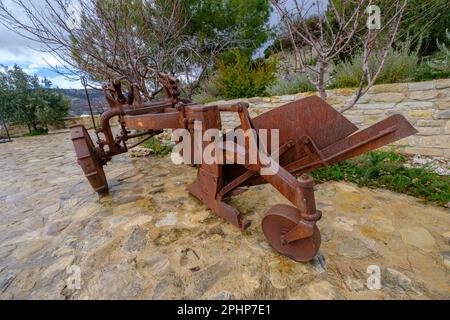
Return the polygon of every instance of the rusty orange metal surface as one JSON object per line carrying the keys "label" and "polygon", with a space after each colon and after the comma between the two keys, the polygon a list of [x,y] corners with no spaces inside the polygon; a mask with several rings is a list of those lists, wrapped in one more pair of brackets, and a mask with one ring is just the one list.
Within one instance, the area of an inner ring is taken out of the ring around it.
{"label": "rusty orange metal surface", "polygon": [[[268,183],[274,186],[292,205],[278,204],[269,209],[262,221],[262,228],[267,240],[276,251],[297,261],[310,261],[318,252],[322,240],[316,223],[321,217],[321,212],[316,209],[313,179],[306,173],[314,169],[334,164],[404,138],[417,132],[402,115],[394,115],[368,128],[361,130],[319,97],[312,96],[283,105],[252,119],[246,103],[207,106],[179,98],[178,82],[173,77],[159,73],[158,78],[163,86],[164,98],[144,102],[134,86],[127,97],[122,93],[121,85],[117,82],[105,87],[105,95],[110,107],[101,117],[101,126],[96,133],[103,136],[95,145],[84,127],[77,125],[71,127],[71,136],[79,163],[93,189],[100,194],[108,192],[108,186],[103,167],[113,156],[126,152],[140,143],[129,146],[126,141],[138,137],[148,139],[166,129],[184,128],[192,131],[194,122],[201,122],[203,132],[212,128],[221,129],[220,113],[225,112],[238,113],[241,124],[237,129],[279,129],[279,150],[270,150],[270,135],[266,147],[269,154],[275,151],[279,154],[279,169],[276,174],[267,175],[261,174],[263,166],[259,161],[255,164],[200,164],[195,182],[188,187],[188,191],[218,215],[240,229],[247,229],[251,222],[244,219],[237,209],[224,202],[225,198],[244,192],[251,186]],[[110,125],[111,118],[117,118],[122,132],[114,138]],[[131,130],[140,130],[139,133],[131,134]]]}

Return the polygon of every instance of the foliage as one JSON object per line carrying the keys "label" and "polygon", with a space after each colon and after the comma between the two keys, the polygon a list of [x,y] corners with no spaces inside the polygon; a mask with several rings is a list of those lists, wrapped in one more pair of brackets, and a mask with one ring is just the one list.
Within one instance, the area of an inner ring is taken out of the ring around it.
{"label": "foliage", "polygon": [[[440,43],[437,39],[437,45],[439,49],[439,51],[436,56],[435,59],[433,59],[428,63],[433,71],[438,74],[443,74],[446,76],[450,75],[450,50],[444,43]],[[447,29],[446,32],[446,36],[449,43],[450,41],[450,33]]]}
{"label": "foliage", "polygon": [[151,149],[153,154],[160,155],[165,156],[163,155],[167,155],[172,152],[173,146],[173,145],[169,143],[167,143],[156,138],[150,138],[150,139],[144,142],[143,142],[141,146],[145,148]]}
{"label": "foliage", "polygon": [[172,74],[182,79],[185,91],[190,95],[195,88],[199,78],[203,79],[219,57],[236,47],[249,56],[268,39],[270,8],[268,0],[140,0],[126,1],[104,0],[71,1],[51,0],[45,1],[45,11],[34,5],[35,0],[22,0],[13,3],[0,1],[0,20],[12,31],[37,41],[42,44],[41,50],[45,50],[56,57],[58,62],[64,66],[57,71],[73,76],[85,75],[94,81],[101,82],[113,79],[122,78],[126,89],[132,83],[138,86],[145,98],[149,99],[160,87],[154,80],[155,70]]}
{"label": "foliage", "polygon": [[306,75],[302,74],[296,74],[290,78],[284,79],[279,79],[272,85],[267,89],[267,94],[276,96],[280,95],[293,94],[304,92],[315,91],[315,87],[310,81]]}
{"label": "foliage", "polygon": [[27,137],[25,136],[30,136],[47,135],[48,133],[48,128],[40,128],[36,130],[32,130],[31,132],[23,134],[22,136]]}
{"label": "foliage", "polygon": [[269,29],[268,22],[270,14],[270,6],[268,1],[262,0],[184,0],[187,4],[191,17],[189,23],[185,32],[191,36],[196,37],[202,41],[204,48],[211,50],[208,44],[219,39],[231,39],[234,37],[236,41],[230,48],[238,46],[242,52],[246,52],[249,56],[256,49],[260,47],[268,38]]}
{"label": "foliage", "polygon": [[[414,79],[418,61],[418,55],[417,50],[411,50],[411,40],[407,40],[406,42],[400,43],[396,49],[390,48],[387,53],[386,61],[375,83],[377,84],[384,83],[392,83],[408,81]],[[335,88],[346,87],[357,87],[360,83],[363,72],[362,65],[362,54],[356,54],[347,61],[342,62],[335,66],[332,76],[332,81],[330,86]],[[369,68],[375,71],[378,67],[380,57],[378,55],[374,55],[369,58]]]}
{"label": "foliage", "polygon": [[276,61],[272,58],[267,60],[260,59],[254,60],[244,55],[239,51],[235,50],[234,53],[234,61],[226,65],[223,61],[219,61],[215,78],[216,85],[220,95],[227,99],[261,96],[266,94],[266,88],[273,83],[276,79],[275,73],[277,65]]}
{"label": "foliage", "polygon": [[[440,49],[438,48],[436,41],[437,38],[440,43],[447,41],[446,37],[445,30],[450,24],[450,13],[448,0],[409,0],[409,3],[405,11],[404,18],[400,27],[400,35],[403,40],[411,36],[415,36],[414,41],[419,44],[419,55],[421,56],[430,55]],[[388,7],[391,1],[383,0],[384,4],[380,7],[383,12],[383,6]]]}
{"label": "foliage", "polygon": [[385,188],[397,192],[408,194],[422,199],[427,202],[434,202],[440,205],[447,205],[450,200],[450,176],[440,176],[426,167],[420,168],[409,168],[404,165],[406,160],[405,156],[399,154],[394,152],[374,151],[348,161],[344,161],[331,167],[314,170],[312,175],[317,183],[328,181],[346,181],[358,184],[360,187],[364,186],[372,188]]}
{"label": "foliage", "polygon": [[41,82],[37,75],[31,76],[25,73],[19,66],[16,65],[12,68],[5,68],[4,72],[0,72],[0,112],[5,115],[6,120],[14,123],[27,125],[29,132],[38,131],[39,127],[47,129],[49,125],[53,125],[57,126],[63,124],[63,118],[67,115],[69,108],[69,101],[62,95],[51,89],[51,82],[45,79]]}
{"label": "foliage", "polygon": [[204,81],[202,81],[200,85],[195,92],[192,98],[193,100],[194,101],[202,103],[207,103],[215,101],[221,98],[219,89],[217,85],[216,75],[214,75],[209,78],[211,79],[207,79]]}

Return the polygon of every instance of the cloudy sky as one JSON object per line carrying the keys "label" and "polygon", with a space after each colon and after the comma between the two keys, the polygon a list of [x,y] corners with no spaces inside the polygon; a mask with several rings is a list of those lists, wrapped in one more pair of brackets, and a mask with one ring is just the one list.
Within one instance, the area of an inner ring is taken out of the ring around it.
{"label": "cloudy sky", "polygon": [[[58,65],[58,62],[51,54],[39,51],[40,45],[34,41],[24,38],[5,27],[4,25],[0,24],[0,65],[11,66],[18,64],[26,72],[30,74],[36,74],[40,77],[46,77],[54,84],[52,85],[62,88],[82,88],[81,84],[77,81],[71,81],[53,71],[49,66],[49,64],[53,66]],[[278,19],[276,13],[272,11],[272,15],[270,20],[271,24],[276,23]],[[19,17],[23,15],[21,11],[13,11],[13,13],[18,15]],[[44,1],[40,0],[33,0],[34,4]],[[7,4],[11,3],[7,0],[3,0]]]}
{"label": "cloudy sky", "polygon": [[[40,77],[44,78],[45,77],[52,81],[53,85],[62,88],[82,88],[81,84],[77,81],[76,82],[70,81],[63,76],[53,72],[49,64],[53,66],[57,66],[58,62],[51,54],[39,51],[40,46],[37,42],[24,38],[5,27],[4,25],[0,24],[0,65],[11,66],[15,64],[19,65],[26,72],[30,74],[36,74]],[[14,10],[14,7],[9,0],[3,0],[13,12],[13,13],[19,17],[24,17],[23,13],[19,10]],[[43,2],[42,0],[35,0],[32,2],[36,5]]]}

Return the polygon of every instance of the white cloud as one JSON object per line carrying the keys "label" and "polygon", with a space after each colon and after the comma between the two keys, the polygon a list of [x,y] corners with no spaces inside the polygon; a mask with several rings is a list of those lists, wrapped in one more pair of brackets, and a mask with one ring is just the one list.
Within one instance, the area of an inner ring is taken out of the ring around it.
{"label": "white cloud", "polygon": [[84,88],[81,83],[80,81],[72,81],[63,76],[57,76],[53,77],[47,77],[52,83],[53,87],[66,88],[76,89],[80,89]]}

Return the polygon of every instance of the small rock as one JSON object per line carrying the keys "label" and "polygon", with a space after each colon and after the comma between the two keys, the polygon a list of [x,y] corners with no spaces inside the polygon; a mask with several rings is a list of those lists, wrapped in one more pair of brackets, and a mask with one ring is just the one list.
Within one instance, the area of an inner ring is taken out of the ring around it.
{"label": "small rock", "polygon": [[346,277],[344,281],[346,286],[348,290],[353,291],[355,292],[364,290],[365,288],[364,283],[362,280],[349,277]]}
{"label": "small rock", "polygon": [[233,294],[227,291],[223,291],[213,295],[212,294],[209,298],[208,296],[208,300],[234,300],[235,298]]}
{"label": "small rock", "polygon": [[442,256],[443,262],[445,266],[449,269],[450,269],[450,251],[446,251],[441,254]]}
{"label": "small rock", "polygon": [[0,276],[0,293],[2,293],[7,289],[14,279],[16,277],[14,273],[10,272],[6,272],[4,275]]}
{"label": "small rock", "polygon": [[138,227],[136,227],[133,231],[127,242],[124,247],[125,250],[129,252],[133,251],[137,251],[141,249],[146,245],[148,240],[147,237],[148,230]]}
{"label": "small rock", "polygon": [[180,297],[183,297],[185,287],[183,281],[175,275],[171,274],[164,278],[154,287],[152,297],[153,300],[161,300],[180,299]]}
{"label": "small rock", "polygon": [[170,213],[163,218],[155,223],[155,225],[156,227],[171,226],[175,225],[178,221],[177,217],[175,213]]}
{"label": "small rock", "polygon": [[128,221],[128,219],[127,217],[119,216],[115,216],[117,217],[113,217],[110,221],[110,227],[113,228],[117,227],[117,226],[122,224]]}
{"label": "small rock", "polygon": [[442,235],[450,246],[450,231],[449,231],[447,232],[446,232],[443,234]]}
{"label": "small rock", "polygon": [[60,272],[67,269],[73,262],[76,256],[72,255],[68,255],[70,256],[66,256],[59,259],[53,264],[46,268],[42,275],[45,277],[49,277],[49,278]]}
{"label": "small rock", "polygon": [[382,280],[384,285],[395,290],[403,292],[411,292],[415,294],[421,294],[414,286],[412,280],[407,276],[399,271],[392,268],[386,268],[382,274]]}
{"label": "small rock", "polygon": [[337,252],[338,253],[346,257],[359,259],[364,258],[370,256],[373,252],[371,248],[364,242],[357,238],[344,237],[339,242]]}
{"label": "small rock", "polygon": [[132,156],[130,157],[144,157],[149,156],[152,152],[152,150],[148,148],[138,147],[131,149],[130,155]]}
{"label": "small rock", "polygon": [[274,261],[269,264],[269,279],[273,287],[277,288],[278,289],[284,289],[288,286],[289,282],[289,280],[283,273],[282,266],[280,266],[280,262],[278,261]]}
{"label": "small rock", "polygon": [[309,298],[317,300],[333,300],[339,298],[338,293],[337,295],[336,289],[332,284],[327,281],[320,281],[311,284],[307,286],[306,291],[308,295]]}
{"label": "small rock", "polygon": [[222,278],[227,276],[231,272],[231,267],[229,263],[223,262],[218,262],[200,271],[193,273],[192,280],[194,287],[194,292],[195,296],[201,296],[207,291],[218,281]]}
{"label": "small rock", "polygon": [[411,227],[409,228],[404,228],[400,230],[401,235],[404,242],[408,244],[412,245],[426,252],[432,252],[435,242],[434,238],[431,235],[427,230],[421,227]]}
{"label": "small rock", "polygon": [[59,234],[70,225],[71,221],[72,220],[62,220],[64,221],[60,221],[50,224],[48,228],[47,235],[51,236],[55,236]]}
{"label": "small rock", "polygon": [[312,261],[312,263],[319,273],[322,273],[326,271],[326,264],[325,257],[321,254],[320,253],[316,255]]}
{"label": "small rock", "polygon": [[55,204],[45,208],[41,211],[41,215],[45,216],[57,212],[60,208],[60,204],[58,203],[56,204]]}
{"label": "small rock", "polygon": [[335,227],[346,231],[353,231],[354,229],[354,225],[357,224],[357,221],[353,219],[346,217],[336,217],[334,224]]}

